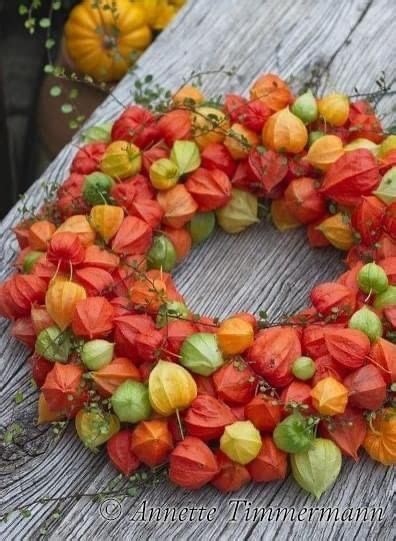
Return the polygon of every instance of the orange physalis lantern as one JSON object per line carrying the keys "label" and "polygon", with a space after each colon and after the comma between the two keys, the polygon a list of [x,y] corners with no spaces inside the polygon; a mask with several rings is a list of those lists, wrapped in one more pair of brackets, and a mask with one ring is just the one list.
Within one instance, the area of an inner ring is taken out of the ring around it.
{"label": "orange physalis lantern", "polygon": [[37,422],[40,426],[40,424],[48,423],[61,420],[65,418],[64,412],[60,411],[55,411],[50,409],[46,400],[43,392],[41,392],[39,396],[38,403],[38,418]]}
{"label": "orange physalis lantern", "polygon": [[396,465],[396,408],[385,408],[379,412],[371,419],[366,437],[363,443],[364,448],[371,458],[385,465]]}
{"label": "orange physalis lantern", "polygon": [[31,249],[44,251],[47,250],[47,245],[52,236],[56,230],[56,226],[51,222],[47,220],[40,220],[35,222],[30,226],[29,231],[29,245]]}
{"label": "orange physalis lantern", "polygon": [[358,330],[352,329],[332,328],[330,327],[324,330],[324,336],[325,342],[328,352],[332,357],[335,360],[343,366],[349,369],[355,369],[361,367],[364,363],[370,351],[370,341],[366,334]]}
{"label": "orange physalis lantern", "polygon": [[303,150],[307,143],[308,139],[308,133],[303,121],[289,111],[288,107],[274,114],[268,119],[263,128],[262,137],[264,146],[278,152],[289,152],[293,154],[297,154]]}
{"label": "orange physalis lantern", "polygon": [[154,279],[152,280],[143,279],[135,281],[130,290],[130,300],[133,305],[139,307],[143,307],[153,312],[158,311],[159,307],[165,302],[167,290],[166,283],[160,279]]}
{"label": "orange physalis lantern", "polygon": [[317,286],[312,290],[310,295],[312,303],[319,313],[325,316],[332,316],[335,320],[351,316],[355,308],[356,302],[356,294],[344,285],[333,282],[325,282]]}
{"label": "orange physalis lantern", "polygon": [[318,101],[318,107],[321,117],[332,126],[339,127],[344,125],[348,119],[349,115],[349,98],[345,95],[336,93],[332,93],[319,100]]}
{"label": "orange physalis lantern", "polygon": [[254,338],[254,331],[251,324],[240,318],[235,317],[226,320],[221,324],[217,332],[217,337],[220,348],[225,355],[234,355],[242,353],[253,344]]}
{"label": "orange physalis lantern", "polygon": [[110,302],[103,297],[89,297],[77,303],[73,317],[72,324],[72,330],[76,336],[80,336],[92,340],[92,339],[105,336],[110,333],[113,327],[114,310]]}
{"label": "orange physalis lantern", "polygon": [[173,439],[166,420],[155,419],[141,422],[137,425],[132,434],[131,443],[131,449],[140,461],[152,468],[166,462],[169,454],[173,448]]}
{"label": "orange physalis lantern", "polygon": [[348,407],[343,414],[335,416],[330,420],[323,420],[319,426],[321,436],[333,440],[342,451],[344,455],[352,457],[357,462],[359,458],[357,452],[362,445],[367,432],[367,426],[366,421],[361,411]]}
{"label": "orange physalis lantern", "polygon": [[234,160],[240,160],[245,158],[249,155],[250,148],[255,147],[259,144],[259,138],[256,133],[239,123],[234,123],[229,130],[223,143],[230,153]]}
{"label": "orange physalis lantern", "polygon": [[139,370],[129,358],[123,357],[117,357],[111,361],[111,363],[96,371],[91,372],[92,378],[100,392],[105,396],[111,396],[117,387],[127,380],[141,381],[141,376]]}
{"label": "orange physalis lantern", "polygon": [[171,241],[175,249],[177,258],[177,262],[179,262],[186,257],[191,250],[192,245],[192,241],[191,234],[184,228],[175,229],[170,227],[165,227],[161,230],[167,238]]}
{"label": "orange physalis lantern", "polygon": [[106,243],[117,233],[124,219],[124,212],[121,207],[110,205],[96,205],[91,209],[90,216],[90,222],[92,227],[96,230]]}
{"label": "orange physalis lantern", "polygon": [[108,251],[96,245],[91,245],[86,248],[83,262],[84,266],[101,268],[110,272],[111,272],[118,267],[120,261],[119,256]]}
{"label": "orange physalis lantern", "polygon": [[345,378],[343,383],[347,388],[349,392],[349,401],[352,406],[363,409],[372,410],[377,410],[384,404],[386,397],[386,383],[379,368],[372,364],[368,364],[351,373]]}
{"label": "orange physalis lantern", "polygon": [[170,456],[170,462],[169,477],[172,482],[186,489],[193,490],[200,488],[211,481],[218,472],[218,467],[215,456],[209,447],[201,440],[194,437],[188,436],[176,446]]}
{"label": "orange physalis lantern", "polygon": [[73,416],[82,406],[87,397],[81,385],[82,379],[83,369],[77,365],[69,364],[54,363],[53,369],[49,372],[41,389],[44,395],[48,406],[52,411],[63,412],[68,416]]}
{"label": "orange physalis lantern", "polygon": [[226,133],[229,128],[229,122],[224,112],[219,109],[212,107],[198,107],[192,114],[192,124],[193,136],[195,141],[202,150],[211,143],[220,143],[224,140]]}
{"label": "orange physalis lantern", "polygon": [[370,354],[370,358],[377,368],[379,368],[385,381],[388,383],[396,382],[396,344],[382,338],[379,338],[373,345]]}
{"label": "orange physalis lantern", "polygon": [[218,398],[231,405],[245,404],[253,398],[257,383],[256,376],[252,370],[245,362],[239,361],[233,361],[223,366],[213,374],[213,381]]}
{"label": "orange physalis lantern", "polygon": [[330,376],[319,381],[311,391],[312,402],[313,406],[320,414],[332,416],[342,414],[345,410],[348,400],[348,389],[335,379]]}
{"label": "orange physalis lantern", "polygon": [[157,195],[157,199],[164,212],[163,223],[174,228],[181,228],[190,220],[198,209],[198,205],[197,204],[185,186],[181,184],[179,184],[166,191],[160,192]]}
{"label": "orange physalis lantern", "polygon": [[146,252],[152,243],[152,229],[148,226],[146,222],[134,216],[126,216],[112,241],[112,250],[118,254],[125,255],[138,255]]}
{"label": "orange physalis lantern", "polygon": [[25,275],[15,274],[8,279],[4,283],[0,284],[0,315],[10,319],[14,319],[25,316],[30,314],[32,304],[37,303],[42,303],[44,299],[47,286],[45,281],[33,275]]}
{"label": "orange physalis lantern", "polygon": [[277,424],[281,421],[281,407],[278,400],[276,398],[262,394],[257,394],[245,407],[245,417],[253,423],[258,430],[263,431],[272,432]]}
{"label": "orange physalis lantern", "polygon": [[84,246],[88,246],[94,243],[95,237],[95,233],[85,215],[75,215],[66,219],[56,231],[54,234],[55,235],[62,232],[70,232],[75,234],[79,237],[81,242]]}
{"label": "orange physalis lantern", "polygon": [[283,197],[278,199],[273,200],[271,204],[271,218],[275,226],[278,230],[282,232],[300,227],[301,223],[292,213],[289,208],[289,206],[285,198]]}
{"label": "orange physalis lantern", "polygon": [[265,104],[273,111],[278,111],[284,108],[293,102],[293,96],[291,91],[286,83],[276,75],[269,73],[258,78],[250,89],[250,96],[252,100],[258,100]]}
{"label": "orange physalis lantern", "polygon": [[204,96],[200,90],[197,87],[187,84],[182,87],[174,94],[172,98],[174,105],[178,106],[182,106],[185,102],[198,104],[204,101]]}
{"label": "orange physalis lantern", "polygon": [[297,220],[299,223],[307,224],[315,221],[324,216],[326,212],[326,208],[325,201],[318,189],[317,182],[315,179],[307,177],[301,177],[294,180],[290,183],[285,192],[285,200],[289,210]]}
{"label": "orange physalis lantern", "polygon": [[45,302],[46,308],[48,313],[62,331],[72,322],[77,303],[86,298],[86,294],[85,290],[82,286],[71,281],[54,281],[49,287],[46,295]]}

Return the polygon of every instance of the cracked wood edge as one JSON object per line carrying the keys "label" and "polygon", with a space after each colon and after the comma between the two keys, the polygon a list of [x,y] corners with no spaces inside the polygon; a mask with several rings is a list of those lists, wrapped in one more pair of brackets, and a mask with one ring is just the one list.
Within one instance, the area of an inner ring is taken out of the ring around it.
{"label": "cracked wood edge", "polygon": [[[206,79],[204,87],[211,94],[246,90],[253,79],[264,71],[274,71],[285,77],[295,75],[305,80],[310,76],[312,66],[316,66],[316,82],[321,89],[371,89],[374,77],[394,58],[396,50],[393,38],[395,27],[391,0],[339,0],[332,2],[309,0],[278,2],[274,0],[220,0],[213,2],[194,0],[183,10],[175,21],[148,50],[139,63],[138,76],[154,72],[159,83],[177,89],[183,77],[195,70],[237,65],[237,75],[231,80],[220,74]],[[272,317],[298,309],[307,301],[307,294],[313,284],[337,276],[342,268],[338,254],[331,250],[315,251],[308,249],[302,230],[282,235],[263,222],[235,238],[219,232],[203,246],[197,249],[176,273],[176,281],[193,310],[219,316],[245,308],[254,311],[262,307],[267,309]],[[390,517],[382,523],[339,524],[311,523],[227,523],[226,505],[233,496],[220,494],[210,487],[196,493],[188,493],[165,483],[123,503],[123,518],[115,523],[101,519],[97,505],[87,501],[62,505],[62,517],[51,525],[52,539],[133,539],[161,539],[165,537],[183,539],[188,537],[226,539],[232,535],[244,539],[301,538],[307,534],[316,539],[383,537],[391,540]],[[5,509],[46,494],[72,493],[82,489],[93,491],[104,485],[114,472],[102,455],[96,456],[84,449],[70,431],[55,445],[45,429],[33,431],[43,450],[49,444],[51,451],[36,458],[22,459],[0,470],[1,501]],[[345,461],[342,473],[335,486],[317,504],[290,480],[266,485],[250,485],[235,496],[253,501],[254,506],[310,506],[387,505],[391,500],[392,472],[365,458],[357,465]],[[26,351],[7,335],[7,324],[2,322],[0,328],[2,337],[0,348],[3,378],[0,387],[3,405],[2,423],[35,407],[37,396],[28,386],[29,372],[24,362]],[[132,523],[127,518],[144,497],[153,505],[214,505],[224,512],[224,519],[219,518],[213,523],[146,524]],[[15,518],[3,532],[10,539],[37,538],[40,525],[54,510],[53,506],[35,507],[32,519]],[[9,231],[18,218],[14,209],[4,220],[1,227],[3,252],[0,277],[7,276],[15,244]],[[68,145],[41,178],[48,180],[61,180],[67,176],[67,167],[76,150]],[[121,111],[117,102],[110,98],[94,114],[89,123],[113,119]],[[129,102],[133,78],[128,76],[117,86],[117,96],[125,103]],[[28,201],[38,204],[43,190],[36,184],[28,192]],[[26,397],[20,406],[13,404],[12,398],[21,386]],[[272,281],[281,275],[283,280],[279,288],[273,287]]]}

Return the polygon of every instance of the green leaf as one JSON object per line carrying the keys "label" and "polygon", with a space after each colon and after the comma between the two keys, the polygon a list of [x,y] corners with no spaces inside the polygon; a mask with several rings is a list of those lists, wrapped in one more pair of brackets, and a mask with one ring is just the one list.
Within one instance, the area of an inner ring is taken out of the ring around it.
{"label": "green leaf", "polygon": [[62,89],[58,86],[54,86],[50,88],[50,95],[53,97],[57,97],[61,95],[62,91]]}
{"label": "green leaf", "polygon": [[41,20],[40,18],[39,24],[41,28],[49,28],[51,24],[51,20],[48,18],[42,18]]}
{"label": "green leaf", "polygon": [[55,44],[55,40],[51,38],[48,38],[45,43],[45,45],[46,49],[50,49],[54,47]]}
{"label": "green leaf", "polygon": [[73,110],[73,106],[71,104],[67,103],[66,103],[62,105],[61,108],[62,113],[66,114],[70,114]]}
{"label": "green leaf", "polygon": [[14,399],[14,400],[16,404],[21,404],[19,403],[23,402],[24,398],[23,392],[20,390],[15,394]]}
{"label": "green leaf", "polygon": [[52,74],[54,71],[54,66],[50,64],[48,64],[44,66],[44,73],[48,74]]}

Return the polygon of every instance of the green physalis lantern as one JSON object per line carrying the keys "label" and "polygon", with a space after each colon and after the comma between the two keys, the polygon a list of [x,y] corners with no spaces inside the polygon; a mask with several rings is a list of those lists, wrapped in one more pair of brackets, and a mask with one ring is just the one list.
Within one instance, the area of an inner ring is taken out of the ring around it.
{"label": "green physalis lantern", "polygon": [[111,398],[111,404],[115,413],[121,422],[135,423],[149,418],[151,414],[152,410],[149,399],[149,395],[148,386],[142,383],[131,380],[127,380],[117,387]]}
{"label": "green physalis lantern", "polygon": [[161,269],[166,272],[170,272],[176,264],[177,256],[173,243],[164,235],[159,235],[154,238],[153,243],[147,255],[147,264],[149,269]]}
{"label": "green physalis lantern", "polygon": [[46,359],[53,362],[59,362],[64,363],[68,360],[71,348],[70,334],[66,331],[61,331],[57,326],[50,326],[40,332],[36,339],[35,348],[36,353],[37,353]]}
{"label": "green physalis lantern", "polygon": [[224,362],[217,340],[216,335],[211,333],[195,333],[189,337],[184,341],[180,352],[181,358],[180,363],[190,371],[204,376],[208,376],[215,372]]}
{"label": "green physalis lantern", "polygon": [[320,438],[316,438],[306,451],[291,455],[290,459],[293,477],[300,486],[305,490],[314,495],[317,499],[334,483],[340,472],[342,461],[341,451],[335,443],[328,439]]}
{"label": "green physalis lantern", "polygon": [[310,421],[310,419],[305,417],[297,411],[287,417],[276,426],[273,434],[273,438],[276,446],[280,449],[288,453],[296,453],[306,451],[312,444],[314,436],[313,430],[314,426]]}
{"label": "green physalis lantern", "polygon": [[92,205],[97,205],[109,202],[109,195],[110,191],[114,184],[112,177],[100,172],[95,172],[86,176],[84,182],[82,191],[84,200],[88,203]]}

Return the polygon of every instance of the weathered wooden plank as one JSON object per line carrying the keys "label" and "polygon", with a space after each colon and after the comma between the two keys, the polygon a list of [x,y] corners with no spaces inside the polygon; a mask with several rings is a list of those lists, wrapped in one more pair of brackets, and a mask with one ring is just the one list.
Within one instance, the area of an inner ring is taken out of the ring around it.
{"label": "weathered wooden plank", "polygon": [[[230,80],[219,74],[206,79],[204,86],[209,94],[246,90],[254,77],[264,71],[273,70],[285,76],[311,77],[311,67],[316,66],[316,79],[321,88],[371,89],[376,76],[395,56],[396,46],[392,37],[395,29],[391,0],[286,1],[234,0],[211,2],[196,0],[188,5],[171,27],[163,33],[141,60],[138,75],[153,73],[159,82],[171,88],[179,87],[182,77],[195,70],[237,65],[237,75]],[[234,497],[221,495],[209,488],[190,495],[165,483],[125,502],[122,516],[116,522],[102,519],[97,505],[84,500],[63,505],[61,518],[50,526],[53,539],[117,539],[208,538],[224,539],[234,537],[260,539],[311,537],[315,539],[391,537],[392,472],[365,459],[358,465],[345,463],[341,478],[332,490],[320,500],[319,507],[388,506],[385,521],[343,523],[332,521],[293,522],[289,519],[282,522],[230,521],[229,503]],[[203,246],[197,249],[176,273],[176,281],[194,310],[220,316],[236,310],[266,308],[273,318],[284,312],[290,312],[303,306],[312,283],[335,277],[341,270],[340,256],[331,250],[309,251],[301,230],[284,236],[263,223],[236,237],[227,236],[219,232]],[[84,489],[91,492],[104,485],[112,474],[111,468],[102,457],[93,455],[81,447],[70,432],[55,445],[46,433],[40,436],[43,446],[49,444],[52,451],[37,458],[23,458],[0,470],[1,501],[11,507],[45,494],[59,495]],[[23,363],[25,351],[6,335],[6,323],[1,324],[2,381],[0,387],[3,406],[2,422],[7,423],[15,415],[35,406],[35,393],[28,388],[28,371]],[[215,519],[212,523],[161,523],[131,522],[130,517],[144,498],[153,506],[207,505],[219,508]],[[237,496],[252,501],[253,506],[310,508],[319,506],[288,480],[266,486],[251,485]],[[54,506],[36,508],[33,519],[16,518],[7,530],[7,536],[14,539],[36,538],[40,524],[53,512]],[[8,230],[17,219],[14,211],[3,222],[1,276],[7,275],[14,244]],[[68,146],[45,173],[43,179],[64,179],[74,149]],[[121,110],[116,101],[110,99],[93,114],[92,123],[113,118]],[[119,86],[116,94],[124,103],[128,103],[133,79],[127,76]],[[16,407],[11,399],[22,385],[27,399]],[[42,192],[37,185],[29,191],[29,201],[39,202]],[[276,278],[281,279],[281,285],[275,285]]]}

